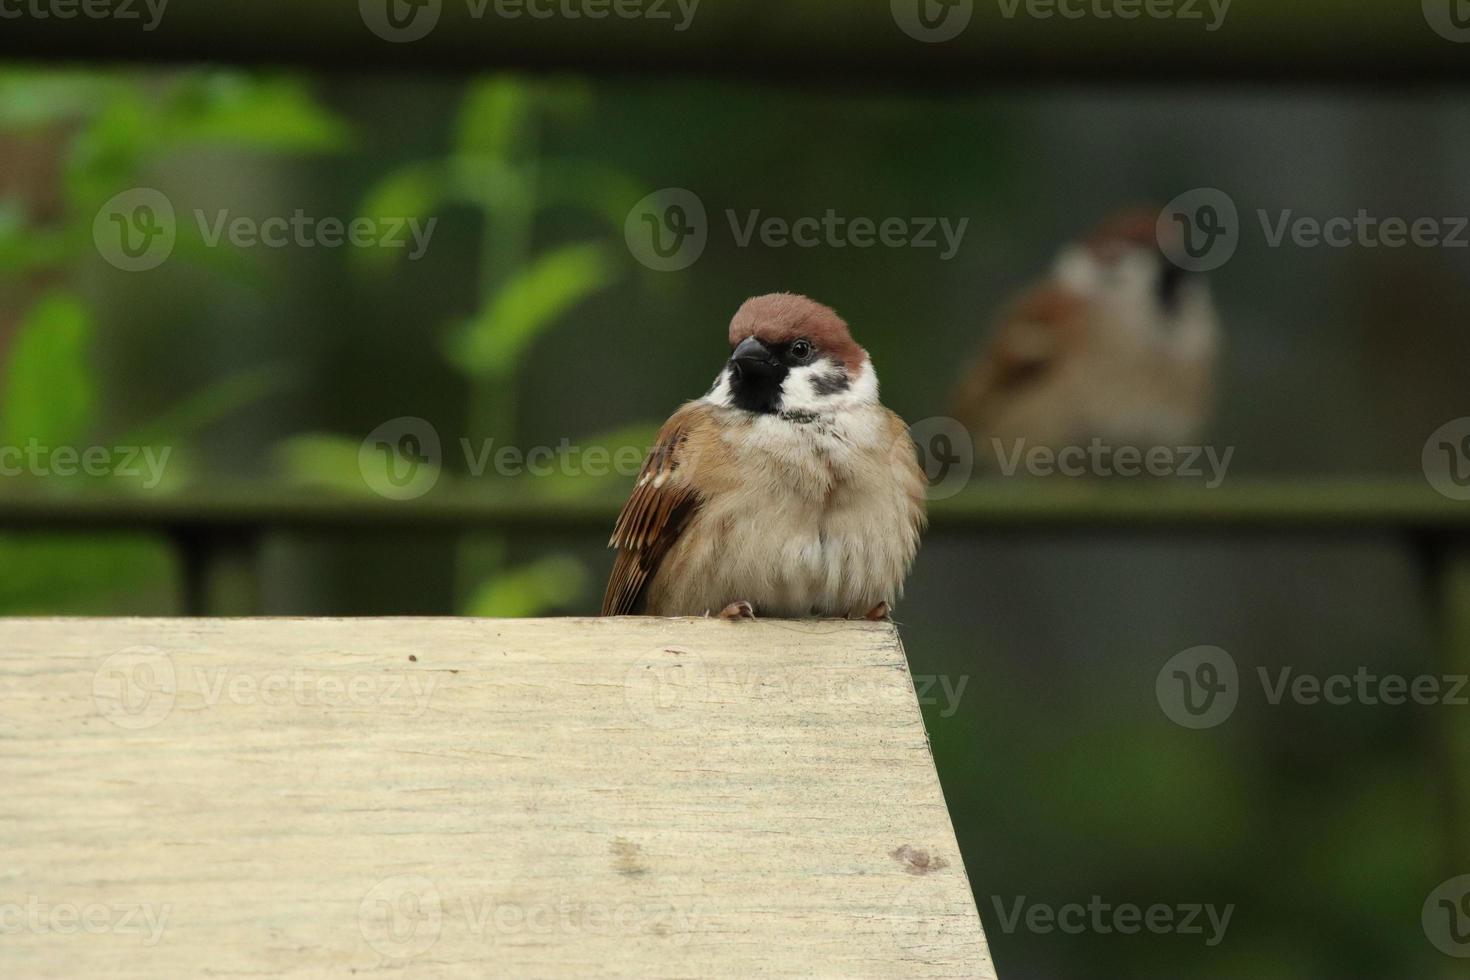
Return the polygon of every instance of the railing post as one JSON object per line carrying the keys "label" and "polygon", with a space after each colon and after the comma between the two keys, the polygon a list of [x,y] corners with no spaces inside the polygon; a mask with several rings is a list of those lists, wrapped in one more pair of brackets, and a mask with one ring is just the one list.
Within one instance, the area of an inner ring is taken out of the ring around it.
{"label": "railing post", "polygon": [[171,535],[178,558],[180,606],[185,616],[249,616],[261,613],[259,570],[259,534],[253,530],[194,526],[174,529]]}
{"label": "railing post", "polygon": [[[1447,538],[1441,547],[1438,559],[1438,624],[1445,674],[1462,676],[1470,675],[1470,536],[1456,535]],[[1455,875],[1470,872],[1470,848],[1466,839],[1467,829],[1463,821],[1470,815],[1470,715],[1461,707],[1440,712],[1447,769],[1451,784],[1444,789],[1450,801],[1451,838],[1446,844]]]}

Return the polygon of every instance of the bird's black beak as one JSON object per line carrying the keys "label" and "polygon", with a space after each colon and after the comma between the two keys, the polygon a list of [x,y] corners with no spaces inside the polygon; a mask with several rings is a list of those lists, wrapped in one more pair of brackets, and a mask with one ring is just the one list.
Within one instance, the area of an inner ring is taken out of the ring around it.
{"label": "bird's black beak", "polygon": [[749,337],[740,343],[731,356],[730,363],[738,380],[748,380],[753,381],[770,377],[782,372],[783,366],[767,347],[754,337]]}
{"label": "bird's black beak", "polygon": [[1160,274],[1157,283],[1157,297],[1166,312],[1172,315],[1178,312],[1184,287],[1199,278],[1200,274],[1189,272],[1177,265],[1168,257],[1160,253],[1159,258],[1161,265]]}
{"label": "bird's black beak", "polygon": [[753,336],[742,341],[733,352],[728,363],[732,397],[736,406],[747,411],[766,413],[778,412],[780,408],[781,387],[787,372],[786,366],[763,344]]}

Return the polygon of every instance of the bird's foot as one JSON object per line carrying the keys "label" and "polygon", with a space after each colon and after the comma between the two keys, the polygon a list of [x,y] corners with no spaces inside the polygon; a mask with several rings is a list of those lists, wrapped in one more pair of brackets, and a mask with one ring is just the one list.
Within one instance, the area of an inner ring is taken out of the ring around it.
{"label": "bird's foot", "polygon": [[751,602],[741,600],[730,604],[720,612],[719,618],[729,621],[734,621],[742,619],[756,619]]}
{"label": "bird's foot", "polygon": [[867,613],[864,618],[868,621],[890,621],[890,616],[891,610],[889,605],[886,601],[882,601]]}

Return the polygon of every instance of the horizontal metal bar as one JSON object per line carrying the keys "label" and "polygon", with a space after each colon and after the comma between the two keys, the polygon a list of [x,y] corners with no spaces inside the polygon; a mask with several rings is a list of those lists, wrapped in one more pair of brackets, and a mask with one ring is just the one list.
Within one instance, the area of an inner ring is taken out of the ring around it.
{"label": "horizontal metal bar", "polygon": [[[950,499],[930,502],[931,527],[942,532],[1018,529],[1154,529],[1324,531],[1345,532],[1470,530],[1470,503],[1448,499],[1421,481],[1347,481],[1233,482],[1218,489],[1162,482],[1087,480],[998,480],[983,482]],[[238,486],[197,490],[179,496],[57,495],[0,495],[0,531],[208,530],[235,534],[279,531],[400,530],[459,532],[481,530],[607,534],[624,500],[622,494],[573,499],[551,498],[528,487],[494,493],[443,489],[409,502],[327,492],[286,491],[273,487]]]}
{"label": "horizontal metal bar", "polygon": [[[685,72],[835,83],[936,87],[1003,82],[1210,80],[1247,81],[1313,80],[1381,86],[1387,82],[1464,82],[1467,48],[1454,42],[1453,0],[1387,2],[1380,0],[984,0],[841,3],[824,0],[278,0],[175,0],[171,4],[106,2],[96,9],[120,11],[116,16],[57,16],[55,0],[19,4],[0,32],[0,58],[292,65],[320,69],[414,70],[468,72],[514,69],[647,73]],[[933,44],[920,39],[943,37],[963,23],[956,36]],[[929,20],[917,20],[922,3]]]}

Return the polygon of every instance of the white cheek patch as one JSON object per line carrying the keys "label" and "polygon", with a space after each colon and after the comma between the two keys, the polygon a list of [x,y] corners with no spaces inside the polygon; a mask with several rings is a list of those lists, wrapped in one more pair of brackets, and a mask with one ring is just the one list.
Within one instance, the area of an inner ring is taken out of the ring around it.
{"label": "white cheek patch", "polygon": [[1054,279],[1071,291],[1083,296],[1090,296],[1097,292],[1101,284],[1101,270],[1098,263],[1089,250],[1084,247],[1072,246],[1062,251],[1056,261],[1053,272]]}
{"label": "white cheek patch", "polygon": [[876,403],[879,397],[876,374],[869,361],[864,360],[855,374],[847,376],[845,386],[842,382],[846,373],[844,368],[827,361],[792,369],[783,382],[781,401],[782,412],[827,414],[858,406]]}
{"label": "white cheek patch", "polygon": [[730,373],[728,368],[722,368],[713,386],[702,400],[706,403],[726,408],[733,407],[733,400],[730,383]]}

